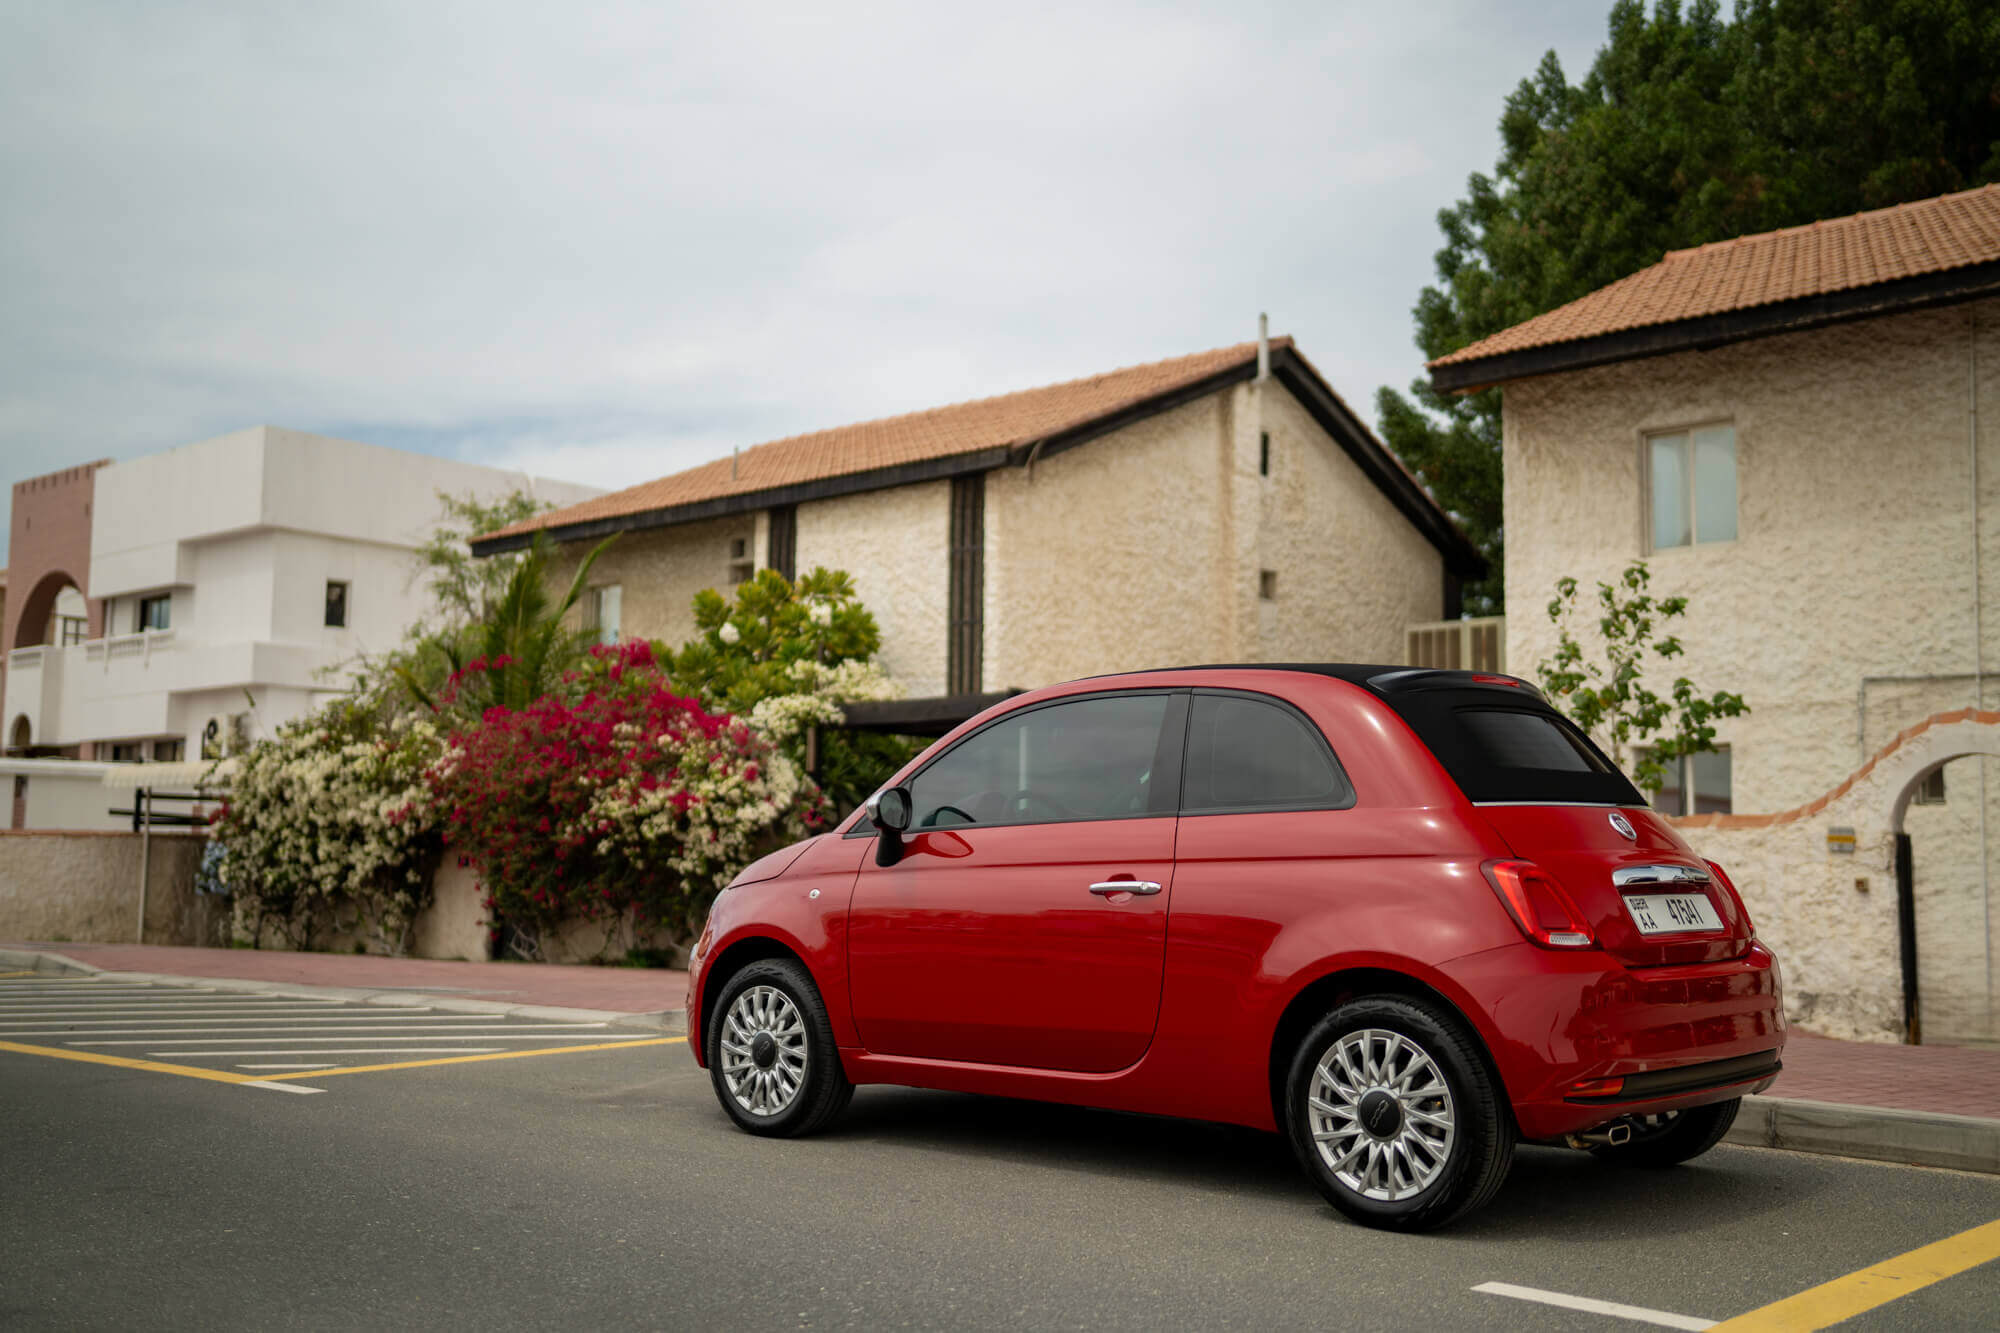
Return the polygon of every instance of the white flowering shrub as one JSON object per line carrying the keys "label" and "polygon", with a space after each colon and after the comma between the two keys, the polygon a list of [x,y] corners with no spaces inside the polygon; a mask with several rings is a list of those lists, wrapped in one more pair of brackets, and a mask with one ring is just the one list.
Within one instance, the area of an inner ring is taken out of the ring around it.
{"label": "white flowering shrub", "polygon": [[363,702],[343,698],[285,726],[241,757],[226,804],[211,832],[220,850],[212,876],[234,893],[237,934],[255,942],[272,929],[295,947],[311,948],[341,934],[360,940],[380,953],[405,954],[416,914],[428,904],[441,842],[425,773],[443,750],[442,738],[432,722],[422,717],[384,718]]}
{"label": "white flowering shrub", "polygon": [[699,635],[666,658],[667,668],[678,689],[700,697],[709,707],[738,714],[801,767],[807,762],[809,730],[817,728],[815,777],[836,815],[864,797],[912,756],[919,747],[907,738],[839,730],[846,719],[844,704],[901,697],[902,690],[873,659],[880,646],[880,630],[845,572],[817,568],[793,583],[769,568],[737,587],[732,601],[711,590],[698,594],[693,605]]}

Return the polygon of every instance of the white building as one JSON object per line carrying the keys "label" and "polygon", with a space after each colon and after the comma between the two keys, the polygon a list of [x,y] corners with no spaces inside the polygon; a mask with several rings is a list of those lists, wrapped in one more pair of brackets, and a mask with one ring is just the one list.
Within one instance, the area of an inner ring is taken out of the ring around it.
{"label": "white building", "polygon": [[395,646],[428,605],[416,551],[441,520],[439,493],[492,500],[519,488],[558,505],[589,498],[595,490],[511,472],[272,427],[258,427],[147,457],[57,475],[67,485],[88,487],[79,511],[88,525],[88,569],[67,569],[39,552],[82,549],[73,522],[28,523],[36,504],[76,499],[27,481],[16,487],[12,570],[33,569],[34,589],[17,586],[4,703],[8,753],[118,760],[195,759],[204,744],[239,730],[253,739],[313,707],[337,688],[328,669]]}

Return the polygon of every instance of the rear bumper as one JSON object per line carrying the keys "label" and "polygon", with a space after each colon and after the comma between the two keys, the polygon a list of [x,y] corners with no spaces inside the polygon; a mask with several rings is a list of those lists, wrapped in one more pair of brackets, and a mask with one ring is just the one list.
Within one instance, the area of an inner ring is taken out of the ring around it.
{"label": "rear bumper", "polygon": [[[1568,954],[1527,948],[1533,959],[1512,947],[1472,956],[1447,970],[1477,998],[1497,1033],[1491,1047],[1524,1139],[1555,1139],[1629,1115],[1685,1109],[1763,1091],[1776,1079],[1786,1036],[1778,962],[1765,946],[1757,943],[1735,960],[1629,970],[1597,950]],[[1605,1096],[1602,1080],[1623,1080],[1617,1091]]]}

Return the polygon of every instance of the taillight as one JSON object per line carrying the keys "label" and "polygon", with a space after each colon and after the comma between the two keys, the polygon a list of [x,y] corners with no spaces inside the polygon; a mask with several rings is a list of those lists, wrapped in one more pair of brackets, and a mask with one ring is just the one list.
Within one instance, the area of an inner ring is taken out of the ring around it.
{"label": "taillight", "polygon": [[1704,860],[1718,884],[1719,883],[1734,903],[1741,919],[1746,936],[1755,937],[1754,924],[1740,893],[1724,869],[1717,863],[1711,860]]}
{"label": "taillight", "polygon": [[1485,863],[1482,868],[1488,881],[1519,928],[1530,941],[1542,947],[1556,949],[1595,948],[1594,932],[1558,882],[1548,873],[1530,861],[1498,860]]}

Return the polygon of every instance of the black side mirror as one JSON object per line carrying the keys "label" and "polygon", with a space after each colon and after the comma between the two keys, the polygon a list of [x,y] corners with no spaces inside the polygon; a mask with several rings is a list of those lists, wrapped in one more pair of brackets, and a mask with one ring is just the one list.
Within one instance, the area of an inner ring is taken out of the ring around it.
{"label": "black side mirror", "polygon": [[913,813],[913,800],[907,787],[894,787],[878,793],[867,800],[864,809],[878,832],[876,859],[878,865],[886,867],[900,862],[904,849],[903,835],[910,826]]}

